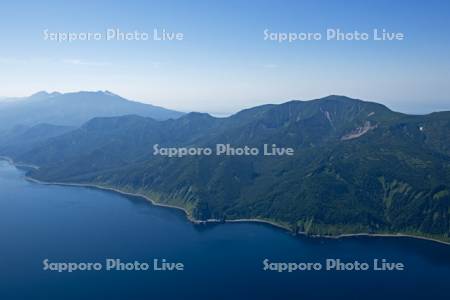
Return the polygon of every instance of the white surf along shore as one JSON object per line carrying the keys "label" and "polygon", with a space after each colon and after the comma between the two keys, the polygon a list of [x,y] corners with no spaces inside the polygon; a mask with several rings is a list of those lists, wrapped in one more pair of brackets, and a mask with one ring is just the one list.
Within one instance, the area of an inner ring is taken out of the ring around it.
{"label": "white surf along shore", "polygon": [[[109,187],[93,184],[57,182],[47,182],[38,180],[29,176],[25,176],[25,179],[31,182],[39,184],[90,188],[114,192],[123,195],[137,197],[144,199],[151,203],[152,205],[162,207],[175,209],[183,211],[189,221],[195,224],[222,223],[262,223],[294,233],[291,228],[285,225],[263,219],[253,218],[235,219],[223,220],[216,219],[198,220],[192,217],[192,216],[188,210],[180,206],[173,205],[157,202],[147,196],[137,193],[126,192],[116,188]],[[336,239],[356,237],[360,236],[369,237],[384,237],[407,238],[412,238],[436,242],[441,244],[450,245],[450,242],[444,241],[430,237],[401,233],[368,233],[364,232],[335,235],[312,235],[305,232],[296,232],[298,234],[314,238],[319,238]],[[18,163],[9,157],[0,156],[0,160],[3,160],[18,168],[25,167],[36,169],[40,168],[38,166],[22,163]]]}

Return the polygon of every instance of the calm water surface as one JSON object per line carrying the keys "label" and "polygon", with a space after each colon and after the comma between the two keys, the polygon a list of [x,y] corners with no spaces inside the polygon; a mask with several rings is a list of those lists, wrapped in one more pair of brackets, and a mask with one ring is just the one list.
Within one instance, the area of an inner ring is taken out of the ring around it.
{"label": "calm water surface", "polygon": [[[190,224],[180,211],[153,206],[141,199],[125,197],[114,193],[85,188],[40,185],[26,181],[23,172],[0,160],[0,299],[251,299],[446,299],[450,293],[450,247],[427,241],[404,238],[352,238],[336,240],[295,237],[281,230],[260,224],[225,224],[202,226]],[[282,273],[262,271],[264,258],[274,261],[291,262],[323,262],[329,258],[338,258],[344,261],[372,261],[375,257],[406,264],[406,270],[401,272],[352,272],[326,271]],[[126,272],[100,271],[65,273],[43,271],[43,259],[58,262],[103,262],[107,258],[119,258],[125,261],[151,262],[154,258],[185,263],[185,272],[130,271]]]}

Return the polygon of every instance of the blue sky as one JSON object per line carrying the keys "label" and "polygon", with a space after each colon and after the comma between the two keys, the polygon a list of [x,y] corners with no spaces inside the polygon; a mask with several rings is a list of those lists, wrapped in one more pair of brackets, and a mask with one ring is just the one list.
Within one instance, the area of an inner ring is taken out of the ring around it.
{"label": "blue sky", "polygon": [[[185,1],[65,1],[15,1],[0,4],[0,36],[2,41],[0,49],[0,96],[23,96],[42,90],[67,92],[81,90],[110,90],[128,98],[185,111],[195,110],[216,113],[230,113],[246,107],[267,103],[278,103],[293,99],[311,99],[333,94],[340,94],[384,103],[395,109],[407,112],[425,112],[441,109],[450,109],[450,1],[332,1]],[[263,30],[268,29],[272,32],[324,32],[329,28],[338,28],[346,32],[358,31],[371,33],[374,28],[405,33],[404,41],[298,41],[290,43],[264,40]],[[183,41],[93,41],[57,42],[44,40],[44,29],[54,32],[103,32],[108,28],[118,28],[122,31],[151,32],[155,29],[184,33]]]}

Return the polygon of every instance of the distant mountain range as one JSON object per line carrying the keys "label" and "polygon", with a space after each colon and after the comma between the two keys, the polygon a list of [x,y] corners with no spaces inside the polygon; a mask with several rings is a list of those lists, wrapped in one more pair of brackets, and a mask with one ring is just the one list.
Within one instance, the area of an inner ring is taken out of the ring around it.
{"label": "distant mountain range", "polygon": [[101,117],[120,116],[130,114],[135,114],[161,120],[180,117],[183,113],[151,105],[132,101],[126,99],[107,91],[89,92],[61,93],[56,92],[48,93],[43,91],[24,98],[2,99],[0,102],[0,131],[12,129],[16,126],[32,126],[43,123],[65,126],[79,126],[85,122],[95,117]]}
{"label": "distant mountain range", "polygon": [[[392,111],[380,104],[338,96],[330,96],[321,99],[306,101],[293,101],[278,105],[266,105],[244,110],[227,118],[215,118],[207,114],[189,113],[176,119],[160,120],[133,115],[92,119],[76,129],[46,125],[35,136],[43,137],[28,143],[26,147],[17,146],[22,132],[16,136],[15,145],[0,147],[0,154],[12,157],[17,161],[38,165],[40,169],[30,170],[29,175],[42,181],[93,184],[146,195],[158,202],[183,207],[194,219],[203,220],[258,219],[277,223],[294,231],[314,235],[334,235],[350,233],[400,233],[430,237],[450,242],[450,112],[442,112],[419,116],[406,115]],[[262,148],[263,143],[296,149],[294,156],[190,156],[174,158],[153,155],[153,147],[156,143],[164,147],[213,147],[217,144],[230,144],[235,147],[245,146]]]}

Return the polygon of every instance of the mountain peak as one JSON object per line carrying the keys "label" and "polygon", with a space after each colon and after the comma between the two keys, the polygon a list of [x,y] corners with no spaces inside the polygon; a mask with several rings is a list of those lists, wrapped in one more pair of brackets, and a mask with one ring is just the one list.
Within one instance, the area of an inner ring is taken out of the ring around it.
{"label": "mountain peak", "polygon": [[216,118],[207,113],[197,112],[190,112],[181,117],[185,119],[214,119]]}
{"label": "mountain peak", "polygon": [[357,99],[342,95],[335,95],[334,94],[318,99],[319,100],[323,100],[340,101],[363,101],[361,100]]}
{"label": "mountain peak", "polygon": [[30,96],[30,97],[34,98],[39,97],[45,97],[49,95],[50,94],[46,91],[39,91],[35,93]]}
{"label": "mountain peak", "polygon": [[99,91],[102,93],[106,95],[117,97],[121,97],[120,96],[108,90],[104,90],[106,91]]}
{"label": "mountain peak", "polygon": [[16,101],[4,106],[0,111],[0,131],[4,130],[8,130],[16,125],[20,124],[28,126],[33,126],[40,123],[48,123],[56,125],[71,126],[80,126],[87,121],[95,117],[112,117],[128,115],[139,115],[145,117],[150,117],[158,120],[175,119],[183,115],[183,113],[139,102],[132,101],[107,91],[82,91],[62,93],[56,92],[39,91],[31,96],[24,98],[24,101]]}
{"label": "mountain peak", "polygon": [[29,98],[36,99],[42,99],[46,98],[51,97],[62,95],[61,93],[55,91],[55,92],[50,93],[46,91],[40,91],[35,93],[30,96],[29,97]]}
{"label": "mountain peak", "polygon": [[59,96],[64,95],[75,95],[86,94],[91,95],[98,94],[105,95],[122,98],[122,97],[112,92],[107,90],[89,91],[83,91],[85,90],[72,92],[62,93],[55,91],[50,93],[44,90],[35,93],[28,97],[33,99],[38,98],[43,98]]}

